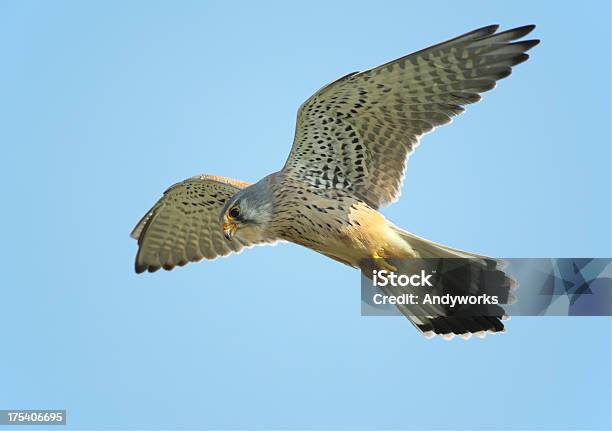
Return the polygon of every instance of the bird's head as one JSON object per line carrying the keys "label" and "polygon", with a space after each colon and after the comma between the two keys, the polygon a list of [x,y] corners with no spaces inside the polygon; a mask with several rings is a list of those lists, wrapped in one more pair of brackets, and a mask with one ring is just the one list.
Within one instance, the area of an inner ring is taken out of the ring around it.
{"label": "bird's head", "polygon": [[271,218],[273,206],[272,201],[272,195],[268,187],[260,182],[241,190],[228,201],[223,208],[220,215],[220,220],[225,238],[230,241],[235,238],[239,238],[251,242],[260,242],[266,240],[266,228]]}

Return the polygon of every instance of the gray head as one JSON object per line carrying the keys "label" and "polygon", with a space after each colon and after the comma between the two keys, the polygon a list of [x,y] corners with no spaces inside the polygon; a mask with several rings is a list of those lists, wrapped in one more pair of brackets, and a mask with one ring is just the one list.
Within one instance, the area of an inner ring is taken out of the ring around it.
{"label": "gray head", "polygon": [[223,227],[223,231],[226,238],[230,241],[234,236],[251,242],[259,242],[266,238],[265,234],[267,225],[271,219],[273,208],[273,196],[266,177],[260,181],[239,191],[225,204],[220,214],[219,220]]}

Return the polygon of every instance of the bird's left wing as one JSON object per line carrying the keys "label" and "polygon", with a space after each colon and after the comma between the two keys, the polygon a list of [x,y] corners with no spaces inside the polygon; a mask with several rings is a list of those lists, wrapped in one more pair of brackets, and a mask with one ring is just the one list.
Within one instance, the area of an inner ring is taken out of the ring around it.
{"label": "bird's left wing", "polygon": [[241,189],[249,185],[248,183],[223,177],[208,175],[194,177],[170,187],[156,204],[141,220],[132,231],[131,236],[138,241],[139,249],[136,257],[135,269],[138,274],[145,271],[154,272],[161,268],[168,270],[192,262],[224,256],[255,244],[244,241],[237,238],[233,241],[228,241],[223,237],[222,228],[219,223],[219,215],[225,203]]}
{"label": "bird's left wing", "polygon": [[404,174],[406,157],[412,152],[421,136],[436,127],[450,122],[452,117],[464,111],[463,106],[480,100],[479,94],[494,88],[496,81],[509,76],[512,67],[528,59],[527,51],[540,41],[534,40],[514,42],[531,32],[534,27],[530,25],[496,33],[498,26],[487,26],[364,72],[347,75],[321,89],[305,102],[299,109],[293,147],[283,170],[287,174],[297,177],[316,187],[342,189],[364,200],[375,208],[394,202],[399,196]]}

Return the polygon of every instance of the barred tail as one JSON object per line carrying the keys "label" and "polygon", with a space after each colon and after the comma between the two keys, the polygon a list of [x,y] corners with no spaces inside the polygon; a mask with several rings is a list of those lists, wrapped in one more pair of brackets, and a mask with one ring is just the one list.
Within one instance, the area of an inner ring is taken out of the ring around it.
{"label": "barred tail", "polygon": [[[500,299],[500,305],[513,302],[512,290],[516,287],[516,282],[502,271],[505,262],[499,260],[455,249],[424,239],[393,226],[394,230],[410,247],[419,259],[389,259],[390,263],[397,268],[400,273],[412,274],[426,267],[431,271],[433,267],[438,268],[438,272],[444,272],[444,276],[439,278],[438,282],[431,293],[452,292],[453,295],[479,295],[485,292],[490,293],[495,292]],[[483,337],[486,333],[505,332],[503,321],[508,318],[502,306],[496,305],[466,304],[459,307],[452,307],[439,304],[433,305],[419,304],[418,306],[406,305],[398,305],[398,309],[427,337],[439,335],[446,339],[450,339],[457,335],[463,338],[470,338],[472,334]],[[401,287],[384,287],[385,294],[396,295],[401,294]],[[441,265],[446,265],[444,270],[440,271]],[[454,265],[448,264],[454,261]]]}

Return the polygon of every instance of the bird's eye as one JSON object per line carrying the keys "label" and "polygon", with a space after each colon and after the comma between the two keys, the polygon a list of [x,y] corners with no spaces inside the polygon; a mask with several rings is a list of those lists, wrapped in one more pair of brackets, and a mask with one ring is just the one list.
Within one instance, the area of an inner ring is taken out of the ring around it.
{"label": "bird's eye", "polygon": [[229,214],[230,217],[235,219],[236,218],[240,215],[240,211],[239,207],[232,207],[234,208],[230,209]]}

